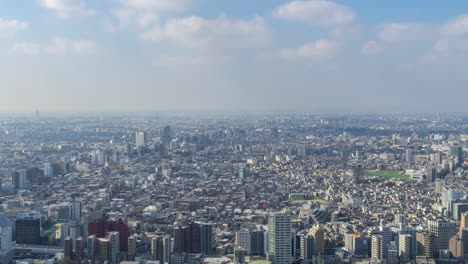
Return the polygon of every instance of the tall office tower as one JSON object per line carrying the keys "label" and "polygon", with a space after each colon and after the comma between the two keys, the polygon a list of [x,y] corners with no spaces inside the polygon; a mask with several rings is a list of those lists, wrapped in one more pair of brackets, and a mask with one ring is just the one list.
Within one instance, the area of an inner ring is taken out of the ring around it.
{"label": "tall office tower", "polygon": [[250,255],[251,251],[251,235],[249,230],[247,229],[240,229],[240,230],[236,232],[236,237],[235,239],[236,243],[236,247],[245,249],[248,255]]}
{"label": "tall office tower", "polygon": [[109,233],[109,240],[110,244],[109,249],[109,255],[110,263],[112,264],[116,264],[120,263],[120,241],[119,232],[114,231]]}
{"label": "tall office tower", "polygon": [[158,260],[158,244],[159,236],[156,236],[151,238],[151,256],[153,260]]}
{"label": "tall office tower", "polygon": [[399,226],[400,227],[405,227],[407,225],[407,221],[405,215],[403,214],[395,214],[395,221],[394,219],[395,224]]}
{"label": "tall office tower", "polygon": [[244,248],[238,247],[236,247],[234,251],[234,264],[245,264],[246,262],[246,258],[247,252]]}
{"label": "tall office tower", "polygon": [[460,242],[461,240],[460,252],[462,257],[467,258],[468,256],[468,228],[465,228],[459,232]]}
{"label": "tall office tower", "polygon": [[461,146],[455,146],[455,145],[450,147],[450,156],[451,156],[457,159],[457,162],[460,163],[463,161],[463,150]]}
{"label": "tall office tower", "polygon": [[32,211],[28,213],[20,214],[16,217],[15,227],[16,225],[16,243],[21,244],[40,245],[41,218],[41,214]]}
{"label": "tall office tower", "polygon": [[297,145],[297,153],[298,157],[302,157],[301,158],[305,157],[306,153],[306,146],[302,144],[298,144],[300,145]]}
{"label": "tall office tower", "polygon": [[185,244],[186,252],[189,253],[201,253],[201,227],[200,223],[197,223],[193,221],[189,223],[188,227],[184,227],[185,233],[186,231]]}
{"label": "tall office tower", "polygon": [[383,220],[381,220],[380,226],[378,230],[374,230],[373,233],[374,234],[380,234],[382,237],[382,258],[387,258],[388,256],[388,246],[390,243],[390,242],[394,240],[395,233],[388,228],[389,227],[384,226]]}
{"label": "tall office tower", "polygon": [[58,205],[58,219],[61,220],[69,220],[73,218],[73,204],[69,202],[64,202]]}
{"label": "tall office tower", "polygon": [[73,252],[73,239],[69,236],[64,239],[64,254],[65,258],[68,258],[69,260],[70,261],[74,259]]}
{"label": "tall office tower", "polygon": [[164,127],[162,133],[162,138],[164,142],[164,143],[168,143],[171,142],[172,138],[172,130],[170,126],[168,125]]}
{"label": "tall office tower", "polygon": [[441,164],[442,163],[442,159],[441,154],[440,152],[437,152],[433,154],[433,159],[431,161],[437,164]]}
{"label": "tall office tower", "polygon": [[315,244],[314,246],[315,254],[324,254],[325,252],[325,232],[322,227],[318,224],[316,224],[310,228],[308,232],[308,235],[314,237]]}
{"label": "tall office tower", "polygon": [[388,246],[388,251],[387,264],[392,264],[407,263],[405,262],[400,262],[398,256],[398,248],[395,241],[391,241],[389,245]]}
{"label": "tall office tower", "polygon": [[96,243],[96,236],[94,235],[89,235],[86,242],[86,255],[88,259],[92,261],[94,258],[97,250]]}
{"label": "tall office tower", "polygon": [[243,179],[247,178],[249,173],[247,168],[243,166],[239,168],[239,179]]}
{"label": "tall office tower", "polygon": [[468,212],[465,212],[461,214],[460,227],[459,226],[460,231],[463,229],[468,228]]}
{"label": "tall office tower", "polygon": [[426,182],[434,182],[437,176],[437,169],[433,166],[428,166],[426,169]]}
{"label": "tall office tower", "polygon": [[384,252],[383,245],[383,236],[379,234],[373,234],[371,237],[371,257],[375,259],[383,259]]}
{"label": "tall office tower", "polygon": [[46,162],[44,165],[44,176],[49,177],[53,177],[54,175],[54,171],[53,164],[49,163],[51,162]]}
{"label": "tall office tower", "polygon": [[75,258],[77,262],[77,263],[81,263],[81,259],[82,260],[85,248],[85,243],[86,241],[80,235],[75,241],[74,246],[75,254]]}
{"label": "tall office tower", "polygon": [[250,235],[251,237],[251,241],[250,246],[251,244],[251,249],[250,254],[253,255],[264,255],[265,253],[265,232],[261,230],[256,230],[258,231],[252,231]]}
{"label": "tall office tower", "polygon": [[286,213],[274,213],[270,215],[268,221],[268,259],[274,264],[291,264],[291,248],[292,244],[291,235],[291,215]]}
{"label": "tall office tower", "polygon": [[165,264],[167,264],[170,262],[171,250],[171,239],[169,235],[167,235],[163,237],[163,258],[162,262]]}
{"label": "tall office tower", "polygon": [[431,258],[433,254],[433,235],[428,231],[418,231],[416,235],[417,245],[417,256],[424,256],[428,258]]}
{"label": "tall office tower", "polygon": [[434,235],[433,251],[433,255],[438,258],[439,252],[443,250],[447,250],[449,247],[449,239],[457,233],[458,225],[456,222],[451,222],[440,220],[428,220],[428,226],[430,233]]}
{"label": "tall office tower", "polygon": [[295,260],[296,259],[300,257],[301,249],[301,240],[304,235],[305,234],[301,232],[301,233],[296,234],[292,236],[292,256]]}
{"label": "tall office tower", "polygon": [[311,264],[313,263],[313,259],[315,248],[314,250],[315,245],[315,241],[314,237],[307,235],[301,235],[300,246],[300,256],[303,260],[303,264]]}
{"label": "tall office tower", "polygon": [[129,236],[128,241],[128,258],[131,260],[133,260],[136,254],[136,238],[133,234],[132,236]]}
{"label": "tall office tower", "polygon": [[400,235],[409,235],[411,236],[410,241],[410,248],[409,250],[410,254],[409,256],[410,260],[414,260],[416,258],[417,254],[417,232],[415,228],[409,227],[405,227],[399,230],[398,233]]}
{"label": "tall office tower", "polygon": [[128,156],[132,155],[131,154],[131,147],[130,143],[125,143],[124,148],[124,153]]}
{"label": "tall office tower", "polygon": [[0,263],[10,263],[13,257],[13,250],[12,243],[13,229],[14,225],[5,215],[1,214],[0,215]]}
{"label": "tall office tower", "polygon": [[185,244],[186,238],[187,237],[186,232],[184,228],[180,226],[176,226],[173,230],[174,243],[174,247],[173,252],[179,254],[186,252]]}
{"label": "tall office tower", "polygon": [[79,222],[81,220],[82,214],[82,205],[81,201],[74,201],[72,206],[71,219],[72,219]]}
{"label": "tall office tower", "polygon": [[406,149],[405,155],[406,161],[409,165],[410,164],[413,162],[413,154],[412,149]]}
{"label": "tall office tower", "polygon": [[147,146],[146,145],[146,133],[144,132],[136,132],[135,137],[135,142],[136,148],[143,147]]}
{"label": "tall office tower", "polygon": [[201,253],[207,255],[208,255],[212,254],[213,240],[213,225],[210,223],[204,223],[200,224],[200,239]]}
{"label": "tall office tower", "polygon": [[401,263],[405,263],[410,261],[413,255],[412,238],[412,236],[408,234],[399,234],[398,241],[399,239],[398,255],[400,258]]}
{"label": "tall office tower", "polygon": [[98,250],[96,258],[99,262],[109,261],[109,257],[110,245],[109,239],[104,238],[100,238],[97,240],[98,246]]}

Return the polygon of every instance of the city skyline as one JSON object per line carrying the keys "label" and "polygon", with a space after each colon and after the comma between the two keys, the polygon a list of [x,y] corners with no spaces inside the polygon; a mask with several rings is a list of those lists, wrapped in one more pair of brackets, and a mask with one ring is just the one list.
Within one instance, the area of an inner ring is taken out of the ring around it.
{"label": "city skyline", "polygon": [[35,0],[31,1],[3,1],[0,5],[0,67],[3,77],[0,83],[0,113],[32,113],[36,108],[41,112],[118,112],[215,111],[266,112],[270,111],[355,112],[468,112],[463,99],[468,96],[468,90],[462,86],[468,81],[465,71],[468,50],[468,2],[451,0],[450,5],[440,1],[344,1],[302,0],[290,1],[242,0],[233,2],[198,0],[115,0],[96,1],[82,0]]}

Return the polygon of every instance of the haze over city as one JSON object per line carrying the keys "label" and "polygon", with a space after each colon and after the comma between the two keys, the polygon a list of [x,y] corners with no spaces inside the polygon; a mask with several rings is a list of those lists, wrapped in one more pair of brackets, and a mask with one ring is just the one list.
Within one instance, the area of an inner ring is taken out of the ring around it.
{"label": "haze over city", "polygon": [[39,108],[42,112],[187,111],[267,111],[278,110],[390,112],[420,111],[468,112],[465,100],[468,96],[466,67],[468,51],[468,2],[461,0],[447,1],[386,1],[359,0],[344,1],[302,0],[294,1],[260,0],[212,1],[204,0],[33,0],[29,1],[0,1],[0,69],[2,76],[0,83],[0,112],[31,112]]}

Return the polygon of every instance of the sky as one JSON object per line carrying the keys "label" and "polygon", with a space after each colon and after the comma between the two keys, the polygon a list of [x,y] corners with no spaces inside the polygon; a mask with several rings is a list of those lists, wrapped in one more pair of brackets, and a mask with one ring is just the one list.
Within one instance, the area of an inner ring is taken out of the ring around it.
{"label": "sky", "polygon": [[323,0],[2,0],[0,6],[0,112],[86,112],[231,111],[259,112],[263,111],[354,112],[468,112],[468,0],[396,0],[388,1],[366,0],[329,1]]}

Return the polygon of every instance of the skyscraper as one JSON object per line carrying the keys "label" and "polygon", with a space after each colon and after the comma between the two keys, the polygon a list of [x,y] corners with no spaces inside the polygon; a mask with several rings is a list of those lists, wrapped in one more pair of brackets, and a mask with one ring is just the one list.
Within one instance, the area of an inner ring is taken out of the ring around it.
{"label": "skyscraper", "polygon": [[203,223],[201,224],[200,225],[200,239],[201,253],[206,254],[204,255],[209,255],[212,253],[213,239],[213,225],[209,223]]}
{"label": "skyscraper", "polygon": [[116,264],[120,262],[120,254],[119,256],[120,251],[120,247],[119,243],[120,241],[119,232],[114,231],[109,233],[109,243],[110,241],[109,249],[109,255],[110,263],[112,264]]}
{"label": "skyscraper", "polygon": [[236,232],[236,246],[242,248],[243,248],[246,250],[247,254],[250,254],[251,248],[251,235],[249,230],[247,229],[242,229]]}
{"label": "skyscraper", "polygon": [[144,132],[136,132],[135,139],[135,144],[136,148],[143,147],[147,146],[146,145],[146,133]]}
{"label": "skyscraper", "polygon": [[428,221],[428,225],[430,233],[434,236],[433,251],[434,256],[438,257],[440,251],[449,249],[449,242],[450,238],[454,236],[457,233],[458,225],[457,223],[440,220]]}
{"label": "skyscraper", "polygon": [[314,246],[315,254],[324,254],[325,250],[325,233],[323,229],[319,224],[315,224],[308,232],[308,235],[314,237]]}
{"label": "skyscraper", "polygon": [[413,249],[412,244],[412,236],[408,234],[399,234],[398,241],[399,239],[398,256],[399,256],[402,263],[409,262],[413,254],[412,249]]}
{"label": "skyscraper", "polygon": [[270,214],[268,222],[268,259],[274,264],[291,264],[291,248],[292,244],[291,233],[291,215],[286,213],[274,213]]}

